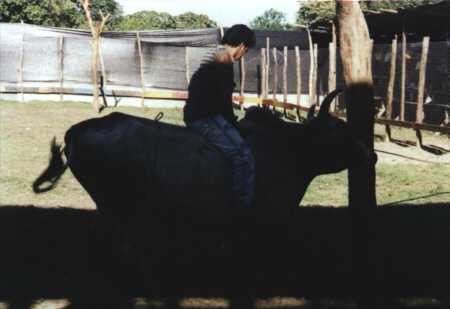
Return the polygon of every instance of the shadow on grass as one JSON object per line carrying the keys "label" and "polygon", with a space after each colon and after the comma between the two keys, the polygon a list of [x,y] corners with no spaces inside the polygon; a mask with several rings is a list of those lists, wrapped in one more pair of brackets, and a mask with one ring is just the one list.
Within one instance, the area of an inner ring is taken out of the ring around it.
{"label": "shadow on grass", "polygon": [[[349,214],[347,208],[315,207],[300,208],[288,216],[255,216],[251,213],[240,213],[214,222],[199,214],[181,211],[176,217],[159,214],[152,218],[147,214],[135,215],[136,219],[111,226],[99,222],[94,211],[67,209],[45,209],[21,206],[2,206],[0,210],[0,298],[9,302],[11,308],[30,308],[33,299],[69,299],[71,304],[66,308],[134,308],[135,297],[143,297],[156,305],[141,308],[180,308],[183,298],[230,298],[229,308],[253,308],[255,299],[266,299],[274,297],[293,297],[349,299],[357,282],[353,282]],[[387,298],[410,297],[445,298],[450,295],[448,280],[450,276],[450,203],[416,206],[379,207],[376,218],[377,228],[378,294]],[[347,308],[317,301],[304,305],[269,306],[266,308]],[[448,308],[448,303],[439,302],[434,304],[417,305],[412,308]],[[185,305],[190,308],[212,308],[221,306],[216,302],[216,306]],[[389,308],[410,308],[404,304]]]}

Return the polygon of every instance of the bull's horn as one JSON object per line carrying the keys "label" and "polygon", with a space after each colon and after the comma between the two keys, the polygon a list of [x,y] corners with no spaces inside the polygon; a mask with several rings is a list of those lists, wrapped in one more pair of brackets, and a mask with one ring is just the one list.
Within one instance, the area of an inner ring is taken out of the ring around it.
{"label": "bull's horn", "polygon": [[329,111],[331,104],[336,96],[345,90],[341,89],[336,89],[327,95],[325,99],[323,101],[320,107],[319,116],[323,116],[329,113]]}

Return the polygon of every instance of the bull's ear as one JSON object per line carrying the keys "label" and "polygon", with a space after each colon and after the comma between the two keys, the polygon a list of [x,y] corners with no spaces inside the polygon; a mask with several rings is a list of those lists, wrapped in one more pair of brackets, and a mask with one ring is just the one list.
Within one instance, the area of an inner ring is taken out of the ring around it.
{"label": "bull's ear", "polygon": [[310,121],[315,118],[315,114],[316,106],[315,104],[313,105],[309,108],[307,116],[307,120]]}

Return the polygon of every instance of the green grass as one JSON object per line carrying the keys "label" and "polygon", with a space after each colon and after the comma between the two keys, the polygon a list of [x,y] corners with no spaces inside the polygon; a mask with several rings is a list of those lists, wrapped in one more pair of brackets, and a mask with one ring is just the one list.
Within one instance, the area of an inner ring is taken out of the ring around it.
{"label": "green grass", "polygon": [[[0,205],[34,205],[44,207],[62,207],[95,208],[94,204],[69,171],[64,175],[56,189],[45,194],[35,195],[31,189],[31,184],[47,165],[49,153],[49,144],[54,135],[61,143],[65,132],[71,125],[85,119],[99,116],[89,104],[68,102],[56,103],[30,102],[32,103],[0,102]],[[450,192],[450,165],[436,164],[409,164],[409,160],[398,164],[377,164],[377,198],[380,205],[396,201],[443,192]],[[347,204],[347,172],[319,177],[314,180],[301,204],[305,205],[330,205],[341,206]],[[143,117],[153,118],[161,111],[165,112],[163,121],[182,125],[182,111],[178,109],[148,109],[119,107],[115,109],[107,109],[101,115],[105,115],[113,111],[120,111]],[[450,194],[434,196],[413,201],[417,203],[450,202]],[[410,130],[394,130],[393,134],[398,138],[414,140],[414,133]],[[429,141],[445,143],[447,137],[425,134],[424,139]]]}

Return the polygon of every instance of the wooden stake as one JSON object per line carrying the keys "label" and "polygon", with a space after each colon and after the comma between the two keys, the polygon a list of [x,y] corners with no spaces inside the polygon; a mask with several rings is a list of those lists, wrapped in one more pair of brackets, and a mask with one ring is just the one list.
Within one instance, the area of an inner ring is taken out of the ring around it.
{"label": "wooden stake", "polygon": [[138,49],[139,57],[140,74],[141,80],[142,95],[141,102],[141,106],[145,108],[145,93],[146,89],[145,82],[145,60],[143,56],[142,44],[140,35],[139,30],[137,33],[136,31]]}
{"label": "wooden stake", "polygon": [[401,87],[400,108],[400,121],[405,121],[405,99],[406,79],[406,51],[407,45],[406,47],[407,42],[406,35],[404,31],[402,34],[402,53],[401,74]]}
{"label": "wooden stake", "polygon": [[264,99],[266,98],[266,53],[265,48],[262,48],[261,51],[261,98]]}
{"label": "wooden stake", "polygon": [[186,79],[188,86],[190,82],[190,70],[191,72],[190,65],[190,48],[191,47],[187,46],[185,48],[185,63]]}
{"label": "wooden stake", "polygon": [[24,26],[22,22],[22,37],[21,41],[20,58],[19,78],[21,92],[21,101],[24,102],[24,78],[23,74],[24,68],[24,49],[25,39]]}
{"label": "wooden stake", "polygon": [[278,79],[278,61],[277,52],[277,48],[273,48],[273,49],[274,69],[272,70],[274,71],[273,76],[272,90],[273,92],[273,100],[276,100],[277,98]]}
{"label": "wooden stake", "polygon": [[[245,56],[243,56],[240,60],[240,95],[242,99],[244,97],[246,80],[246,75],[245,60]],[[241,109],[244,101],[240,101]]]}
{"label": "wooden stake", "polygon": [[[393,99],[395,80],[396,67],[397,51],[397,35],[392,41],[391,50],[391,55],[390,68],[388,85],[386,97],[386,118],[391,121],[392,119],[393,104],[392,106]],[[386,128],[386,137],[389,142],[392,141],[390,126],[386,124],[385,130]]]}
{"label": "wooden stake", "polygon": [[266,78],[266,82],[265,86],[266,92],[265,98],[267,98],[269,94],[270,89],[269,86],[270,68],[270,39],[268,36],[266,39]]}
{"label": "wooden stake", "polygon": [[[424,98],[425,87],[426,73],[427,61],[429,48],[429,44],[430,38],[428,37],[424,37],[422,45],[422,50],[420,64],[419,74],[418,93],[417,101],[416,118],[416,123],[423,124],[424,114],[423,110]],[[417,146],[421,149],[423,145],[422,140],[422,136],[420,130],[416,130]]]}
{"label": "wooden stake", "polygon": [[312,88],[313,92],[312,96],[314,104],[316,104],[317,107],[319,107],[318,93],[317,91],[318,71],[318,45],[316,44],[313,45],[314,57],[314,62],[313,81],[313,86]]}
{"label": "wooden stake", "polygon": [[296,89],[297,99],[297,105],[300,106],[301,104],[301,64],[300,51],[298,46],[295,47],[296,63],[296,77],[297,85]]}
{"label": "wooden stake", "polygon": [[[284,58],[283,69],[283,103],[286,104],[288,99],[288,88],[287,79],[288,59],[288,50],[287,46],[284,46],[283,53]],[[284,107],[284,114],[286,117],[286,107]]]}
{"label": "wooden stake", "polygon": [[60,36],[58,41],[59,49],[59,73],[60,89],[61,87],[60,98],[60,102],[63,102],[64,98],[63,87],[64,89],[64,36]]}
{"label": "wooden stake", "polygon": [[310,54],[309,81],[309,106],[312,106],[315,102],[313,96],[314,91],[313,87],[314,83],[314,56],[314,48],[312,40],[312,38],[309,28],[308,30],[309,50]]}

